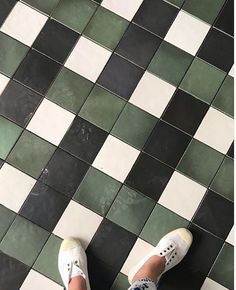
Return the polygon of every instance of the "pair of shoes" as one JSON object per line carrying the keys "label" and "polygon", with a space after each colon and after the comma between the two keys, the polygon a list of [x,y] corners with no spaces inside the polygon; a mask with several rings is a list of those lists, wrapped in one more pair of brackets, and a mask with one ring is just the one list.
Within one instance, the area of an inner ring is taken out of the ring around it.
{"label": "pair of shoes", "polygon": [[[146,256],[136,265],[130,270],[128,277],[129,283],[132,284],[133,278],[140,269],[149,258],[155,255],[165,257],[165,269],[161,275],[175,266],[182,260],[188,251],[192,243],[193,238],[191,232],[184,228],[180,228],[169,233],[162,238],[154,249]],[[76,276],[82,276],[86,281],[87,290],[90,290],[89,278],[87,268],[87,258],[84,250],[81,245],[79,241],[73,238],[69,238],[64,240],[61,245],[58,258],[58,265],[61,276],[66,289],[68,289],[68,286],[71,279]],[[161,277],[158,277],[157,283]]]}

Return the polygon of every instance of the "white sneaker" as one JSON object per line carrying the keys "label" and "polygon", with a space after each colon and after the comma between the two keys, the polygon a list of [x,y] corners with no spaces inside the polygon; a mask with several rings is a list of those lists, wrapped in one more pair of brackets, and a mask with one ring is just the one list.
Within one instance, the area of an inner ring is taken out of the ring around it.
{"label": "white sneaker", "polygon": [[87,290],[90,290],[89,277],[88,278],[87,263],[87,259],[86,254],[79,240],[73,238],[69,238],[64,240],[63,241],[60,248],[58,258],[58,266],[61,277],[65,286],[66,290],[68,290],[70,279],[77,276],[82,276],[86,281]]}
{"label": "white sneaker", "polygon": [[[192,243],[193,238],[191,232],[187,229],[183,228],[179,228],[167,234],[162,238],[154,249],[136,265],[130,270],[128,277],[129,283],[131,284],[134,277],[147,260],[151,257],[155,255],[163,257],[166,259],[165,268],[161,275],[175,266],[182,260],[188,251]],[[159,276],[156,283],[159,281],[161,276]]]}

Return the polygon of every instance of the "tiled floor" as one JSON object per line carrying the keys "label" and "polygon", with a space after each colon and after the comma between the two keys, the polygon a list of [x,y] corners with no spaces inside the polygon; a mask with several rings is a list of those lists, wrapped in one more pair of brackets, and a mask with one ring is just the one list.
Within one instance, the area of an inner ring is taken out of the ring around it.
{"label": "tiled floor", "polygon": [[58,290],[63,289],[57,266],[57,254],[62,239],[72,235],[80,238],[87,252],[92,290],[124,290],[128,286],[126,277],[131,266],[155,245],[164,234],[178,227],[188,227],[193,232],[194,240],[191,250],[182,263],[163,277],[159,290],[216,290],[233,289],[233,85],[233,0],[23,0],[0,0],[0,232],[0,290]]}

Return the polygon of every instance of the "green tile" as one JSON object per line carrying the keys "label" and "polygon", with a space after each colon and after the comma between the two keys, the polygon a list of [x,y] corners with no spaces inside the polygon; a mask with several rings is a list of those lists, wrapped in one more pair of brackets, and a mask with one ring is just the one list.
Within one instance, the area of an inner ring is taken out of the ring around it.
{"label": "green tile", "polygon": [[59,250],[62,240],[62,239],[52,234],[44,246],[40,254],[35,262],[33,266],[34,269],[58,283],[62,285],[63,283],[61,279],[61,277],[58,270],[58,256]]}
{"label": "green tile", "polygon": [[225,243],[209,275],[209,277],[231,290],[235,289],[234,288],[234,248],[233,246],[226,243]]}
{"label": "green tile", "polygon": [[56,147],[28,131],[24,131],[13,148],[7,159],[8,162],[16,167],[21,170],[29,174],[35,178],[38,178],[47,163],[52,155],[56,148]]}
{"label": "green tile", "polygon": [[189,222],[185,219],[164,207],[158,204],[157,204],[154,209],[146,223],[140,235],[140,237],[150,243],[154,246],[156,246],[159,241],[164,235],[173,230],[177,228],[186,227],[188,226]]}
{"label": "green tile", "polygon": [[127,289],[131,286],[130,285],[128,281],[128,277],[122,273],[120,272],[117,276],[111,288],[111,290],[122,290]]}
{"label": "green tile", "polygon": [[148,68],[148,70],[165,80],[174,85],[178,86],[183,77],[191,63],[193,58],[193,56],[171,44],[167,42],[163,41],[161,45],[154,56]]}
{"label": "green tile", "polygon": [[84,118],[105,130],[110,131],[112,127],[117,119],[126,102],[118,97],[112,94],[99,86],[95,86],[91,93],[88,97],[82,108],[79,113],[80,116]]}
{"label": "green tile", "polygon": [[14,123],[1,116],[0,117],[0,137],[1,135],[0,142],[0,158],[5,159],[15,143],[17,139],[23,130],[24,129]]}
{"label": "green tile", "polygon": [[51,14],[53,10],[59,2],[61,0],[46,0],[48,1],[42,0],[24,0],[23,2],[27,3],[31,6],[49,15]]}
{"label": "green tile", "polygon": [[53,84],[50,88],[48,92],[46,97],[52,101],[68,110],[72,111],[72,112],[77,114],[91,90],[93,85],[94,84],[81,76],[63,67]]}
{"label": "green tile", "polygon": [[8,76],[10,77],[13,76],[13,75],[20,63],[22,61],[26,54],[29,48],[23,44],[8,36],[7,35],[0,32],[0,72],[2,72]]}
{"label": "green tile", "polygon": [[136,147],[142,148],[158,120],[157,118],[137,107],[129,103],[127,103],[124,109],[120,115],[113,128],[111,132],[113,136],[114,135]]}
{"label": "green tile", "polygon": [[96,169],[91,167],[86,174],[83,180],[77,190],[74,196],[74,199],[85,206],[100,214],[104,216],[106,214],[119,190],[121,183],[117,181],[109,176]]}
{"label": "green tile", "polygon": [[3,239],[0,245],[0,250],[9,255],[24,263],[29,266],[32,266],[36,258],[41,250],[49,235],[49,233],[45,230],[35,224],[18,215],[10,227],[7,233]]}
{"label": "green tile", "polygon": [[213,106],[219,109],[233,117],[234,115],[234,78],[228,75],[224,81],[215,98],[213,102]]}
{"label": "green tile", "polygon": [[69,27],[79,32],[82,32],[88,23],[91,18],[97,7],[97,3],[96,5],[93,1],[87,0],[61,0],[52,15],[52,17],[56,19],[64,24]]}
{"label": "green tile", "polygon": [[0,206],[0,241],[1,241],[13,221],[15,217],[15,213],[7,208],[1,205]]}
{"label": "green tile", "polygon": [[224,155],[203,143],[195,139],[194,138],[191,142],[177,168],[180,171],[186,175],[192,178],[206,186],[210,186],[209,185],[220,165],[223,159]]}
{"label": "green tile", "polygon": [[126,186],[122,186],[122,187],[118,194],[107,215],[107,218],[117,224],[123,227],[134,234],[139,235],[143,227],[151,212],[155,205],[155,202],[147,197],[131,189]]}
{"label": "green tile", "polygon": [[210,24],[212,24],[220,11],[225,1],[226,0],[186,0],[183,6],[183,10],[184,10],[205,21]]}
{"label": "green tile", "polygon": [[197,58],[195,59],[190,67],[181,83],[180,88],[201,99],[207,102],[207,103],[211,103],[221,84],[224,78],[226,73]]}
{"label": "green tile", "polygon": [[168,2],[178,7],[181,7],[185,0],[165,0]]}
{"label": "green tile", "polygon": [[214,178],[210,188],[219,193],[227,198],[231,199],[233,202],[234,198],[234,164],[233,160],[227,157],[226,157],[221,165],[219,170]]}
{"label": "green tile", "polygon": [[112,50],[114,50],[125,31],[129,23],[128,21],[114,13],[100,6],[94,15],[86,28],[84,32],[85,35],[99,43]]}

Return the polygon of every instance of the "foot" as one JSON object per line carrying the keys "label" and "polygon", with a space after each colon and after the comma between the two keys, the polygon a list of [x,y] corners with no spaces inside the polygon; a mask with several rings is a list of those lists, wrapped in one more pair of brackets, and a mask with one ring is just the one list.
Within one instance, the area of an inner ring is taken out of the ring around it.
{"label": "foot", "polygon": [[87,290],[90,290],[90,288],[87,267],[87,258],[84,250],[82,246],[79,241],[79,240],[72,238],[68,238],[63,241],[60,248],[58,258],[58,266],[60,274],[66,289],[67,290],[69,289],[69,284],[74,277],[79,277],[77,276],[83,277],[84,280],[85,278]]}

